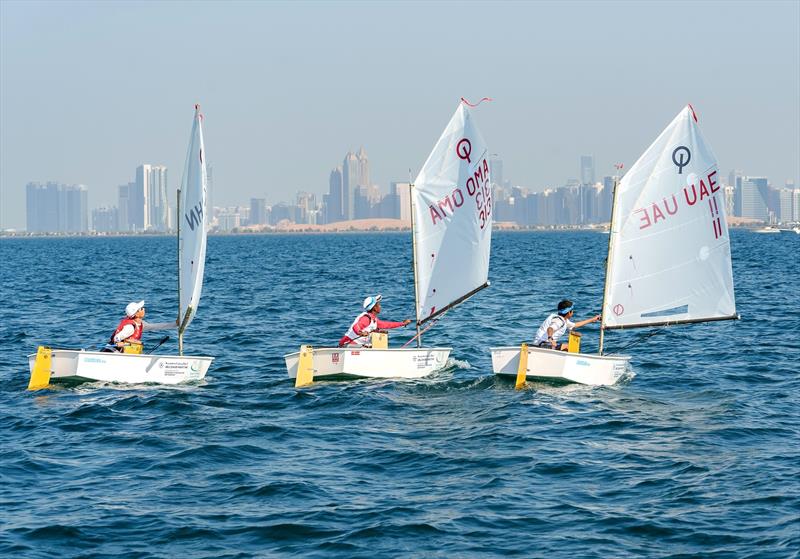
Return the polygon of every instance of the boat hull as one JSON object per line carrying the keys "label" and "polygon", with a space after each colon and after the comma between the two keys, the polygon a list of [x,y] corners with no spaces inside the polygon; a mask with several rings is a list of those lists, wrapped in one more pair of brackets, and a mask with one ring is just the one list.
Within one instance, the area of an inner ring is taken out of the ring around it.
{"label": "boat hull", "polygon": [[[445,367],[451,348],[406,348],[388,349],[356,348],[313,348],[313,366],[315,379],[327,377],[404,378],[410,379],[423,377]],[[296,378],[300,352],[284,355],[289,378]]]}
{"label": "boat hull", "polygon": [[[142,383],[175,384],[200,380],[204,378],[213,360],[213,357],[189,356],[177,356],[142,354],[143,355],[75,350],[52,349],[50,382],[69,381],[102,381],[106,382],[138,384]],[[37,354],[28,355],[30,372],[33,372]]]}
{"label": "boat hull", "polygon": [[[566,352],[529,346],[526,379],[558,379],[588,385],[614,385],[627,370],[630,356],[605,356]],[[520,352],[520,346],[490,348],[494,374],[516,376],[518,371]]]}

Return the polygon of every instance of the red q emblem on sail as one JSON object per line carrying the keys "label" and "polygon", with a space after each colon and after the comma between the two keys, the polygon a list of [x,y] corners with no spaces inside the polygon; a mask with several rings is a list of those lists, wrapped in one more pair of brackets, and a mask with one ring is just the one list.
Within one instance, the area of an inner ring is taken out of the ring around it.
{"label": "red q emblem on sail", "polygon": [[458,143],[456,147],[456,152],[458,157],[463,160],[466,159],[470,164],[471,162],[470,156],[472,149],[471,142],[466,138],[462,138]]}
{"label": "red q emblem on sail", "polygon": [[613,312],[618,316],[622,315],[624,311],[624,307],[620,304],[618,304],[613,307]]}

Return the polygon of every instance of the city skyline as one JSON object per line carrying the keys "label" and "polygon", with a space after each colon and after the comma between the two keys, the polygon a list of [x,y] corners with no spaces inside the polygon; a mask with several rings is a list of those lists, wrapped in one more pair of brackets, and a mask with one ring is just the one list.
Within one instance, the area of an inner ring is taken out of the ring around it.
{"label": "city skyline", "polygon": [[[115,205],[118,187],[130,179],[128,170],[148,161],[161,163],[180,177],[185,153],[185,129],[195,101],[205,110],[207,154],[217,173],[214,205],[225,206],[263,196],[271,203],[292,201],[295,191],[326,192],[331,168],[341,159],[342,146],[367,146],[371,157],[370,182],[383,188],[418,172],[459,98],[493,97],[474,112],[491,150],[504,160],[503,172],[517,184],[539,191],[582,176],[574,163],[575,155],[592,154],[599,177],[616,161],[631,165],[686,102],[693,103],[722,169],[743,168],[752,176],[769,176],[775,185],[799,181],[800,5],[792,2],[672,4],[498,4],[481,13],[481,49],[465,43],[468,55],[452,56],[461,37],[478,35],[473,11],[446,4],[367,4],[205,3],[196,5],[189,23],[179,4],[18,2],[0,3],[0,228],[24,228],[25,184],[33,181],[88,185],[93,207]],[[168,46],[160,40],[142,42],[135,30],[146,24],[155,38],[179,35],[188,39]],[[430,39],[425,45],[403,40],[410,28]],[[274,34],[261,33],[261,22],[280,20]],[[364,72],[350,75],[346,60]],[[203,40],[191,41],[194,28],[200,30]]]}
{"label": "city skyline", "polygon": [[[393,181],[384,195],[378,185],[370,183],[368,154],[362,145],[357,154],[348,150],[341,165],[331,170],[328,193],[295,192],[294,200],[268,204],[265,197],[251,197],[249,202],[220,207],[210,204],[212,229],[230,231],[245,227],[277,226],[282,222],[303,225],[322,225],[348,222],[352,220],[391,219],[409,222],[409,182]],[[26,231],[30,233],[137,232],[165,232],[173,230],[174,221],[168,200],[175,189],[168,185],[168,169],[162,165],[142,164],[135,169],[135,181],[118,186],[118,205],[94,207],[88,220],[88,188],[84,185],[67,185],[51,182],[46,185],[32,182],[26,186]],[[603,179],[598,179],[594,156],[586,153],[577,157],[581,179],[570,179],[541,191],[524,187],[504,178],[503,160],[496,154],[490,158],[493,180],[494,220],[523,227],[596,225],[608,222],[611,214],[613,185],[625,172],[616,164],[614,176],[601,173]],[[800,222],[800,189],[791,180],[782,185],[772,183],[769,178],[749,175],[740,169],[732,169],[720,183],[724,190],[724,201],[727,215],[765,223],[795,224]],[[213,197],[213,179],[209,185],[209,197]],[[209,166],[209,176],[213,176],[213,168]]]}

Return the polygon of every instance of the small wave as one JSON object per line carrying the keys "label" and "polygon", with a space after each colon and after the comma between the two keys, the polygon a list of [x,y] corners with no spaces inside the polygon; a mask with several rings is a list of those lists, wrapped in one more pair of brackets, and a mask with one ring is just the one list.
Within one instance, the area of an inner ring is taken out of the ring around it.
{"label": "small wave", "polygon": [[469,362],[465,360],[461,360],[450,357],[446,363],[445,368],[452,368],[462,370],[467,370],[472,368]]}

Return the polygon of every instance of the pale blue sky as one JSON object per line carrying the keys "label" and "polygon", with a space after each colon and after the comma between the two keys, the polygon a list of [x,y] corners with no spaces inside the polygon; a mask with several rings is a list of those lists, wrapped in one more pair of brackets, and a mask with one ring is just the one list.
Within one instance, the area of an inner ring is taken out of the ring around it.
{"label": "pale blue sky", "polygon": [[538,191],[578,176],[579,155],[593,152],[600,177],[619,160],[629,166],[688,101],[693,104],[725,177],[734,166],[751,175],[767,175],[776,186],[800,177],[800,2],[534,2],[530,3],[246,2],[21,2],[1,0],[0,19],[0,227],[24,228],[24,186],[29,181],[81,183],[89,187],[90,207],[116,203],[116,186],[133,180],[135,167],[143,162],[167,164],[173,189],[180,179],[190,129],[193,103],[200,102],[206,115],[206,150],[215,170],[215,205],[248,203],[250,196],[266,196],[269,203],[292,199],[296,190],[326,191],[329,172],[349,150],[364,146],[370,157],[373,181],[385,191],[390,180],[406,180],[409,168],[418,171],[460,99],[492,96],[495,102],[482,105],[475,114],[490,148],[504,159],[505,178]]}

